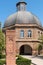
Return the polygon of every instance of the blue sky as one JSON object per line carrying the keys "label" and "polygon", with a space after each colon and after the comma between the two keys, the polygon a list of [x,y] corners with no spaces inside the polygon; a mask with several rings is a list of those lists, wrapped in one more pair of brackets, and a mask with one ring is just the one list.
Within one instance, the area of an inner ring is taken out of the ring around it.
{"label": "blue sky", "polygon": [[[2,26],[3,25],[7,17],[12,14],[16,12],[16,3],[20,1],[21,0],[0,0],[0,21],[2,22]],[[43,26],[43,0],[23,0],[27,2],[27,11],[29,11],[36,15],[40,20]]]}

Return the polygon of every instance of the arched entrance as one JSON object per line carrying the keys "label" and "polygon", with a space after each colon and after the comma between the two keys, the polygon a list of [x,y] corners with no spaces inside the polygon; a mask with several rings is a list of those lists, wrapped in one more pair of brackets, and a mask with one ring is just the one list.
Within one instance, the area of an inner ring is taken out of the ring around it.
{"label": "arched entrance", "polygon": [[32,55],[32,48],[28,45],[22,45],[20,48],[20,55]]}

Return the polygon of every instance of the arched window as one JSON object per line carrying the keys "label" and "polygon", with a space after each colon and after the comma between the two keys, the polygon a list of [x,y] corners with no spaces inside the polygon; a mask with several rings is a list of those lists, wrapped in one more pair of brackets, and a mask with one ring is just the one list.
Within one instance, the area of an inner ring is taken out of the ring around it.
{"label": "arched window", "polygon": [[32,37],[32,31],[30,30],[28,30],[28,37]]}
{"label": "arched window", "polygon": [[20,33],[20,38],[23,38],[24,36],[24,30],[21,30]]}

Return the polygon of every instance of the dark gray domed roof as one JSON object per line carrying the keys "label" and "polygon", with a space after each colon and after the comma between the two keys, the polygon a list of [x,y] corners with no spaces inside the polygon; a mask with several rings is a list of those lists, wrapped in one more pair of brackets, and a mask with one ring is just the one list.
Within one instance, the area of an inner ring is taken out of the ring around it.
{"label": "dark gray domed roof", "polygon": [[29,12],[25,11],[18,11],[18,12],[9,16],[5,22],[4,27],[6,27],[17,24],[23,24],[21,23],[26,24],[36,24],[40,26],[41,26],[41,24],[38,18],[33,14]]}

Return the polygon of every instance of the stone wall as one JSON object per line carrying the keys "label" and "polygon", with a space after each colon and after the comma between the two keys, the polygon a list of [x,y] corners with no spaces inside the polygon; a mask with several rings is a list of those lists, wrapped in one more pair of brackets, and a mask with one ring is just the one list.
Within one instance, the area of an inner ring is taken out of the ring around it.
{"label": "stone wall", "polygon": [[15,30],[7,30],[6,33],[6,65],[16,65],[16,49],[15,36]]}

